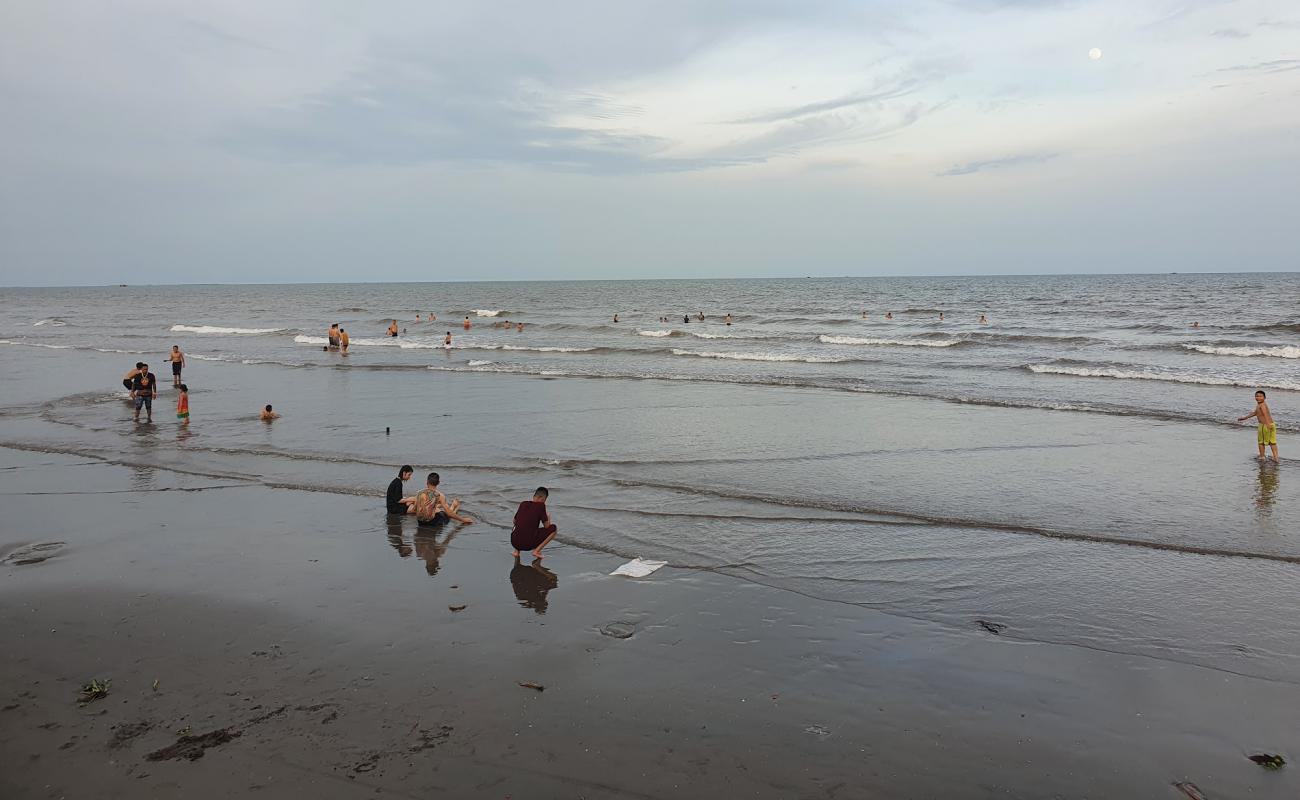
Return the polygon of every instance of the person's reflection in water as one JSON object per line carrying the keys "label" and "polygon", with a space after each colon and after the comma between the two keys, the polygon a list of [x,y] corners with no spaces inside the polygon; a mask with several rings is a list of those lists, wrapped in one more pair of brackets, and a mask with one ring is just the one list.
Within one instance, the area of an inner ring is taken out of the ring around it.
{"label": "person's reflection in water", "polygon": [[444,529],[445,525],[419,525],[413,538],[416,556],[425,561],[427,574],[432,577],[436,575],[440,567],[440,560],[455,537],[461,526],[457,526],[447,532],[439,543],[438,534]]}
{"label": "person's reflection in water", "polygon": [[1266,515],[1271,514],[1276,498],[1278,487],[1278,472],[1276,465],[1263,462],[1259,465],[1258,483],[1254,498],[1257,510],[1260,515]]}
{"label": "person's reflection in water", "polygon": [[400,558],[409,558],[412,554],[412,548],[405,538],[401,516],[390,514],[387,520],[387,532],[389,542],[397,552]]}
{"label": "person's reflection in water", "polygon": [[534,561],[530,564],[523,564],[516,556],[509,578],[517,600],[522,607],[532,609],[538,614],[544,614],[548,606],[547,594],[558,585],[558,577],[538,561]]}

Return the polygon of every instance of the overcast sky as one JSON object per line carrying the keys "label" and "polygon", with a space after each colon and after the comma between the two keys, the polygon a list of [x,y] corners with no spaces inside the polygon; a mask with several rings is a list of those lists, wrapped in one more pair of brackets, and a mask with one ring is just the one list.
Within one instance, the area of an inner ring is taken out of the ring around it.
{"label": "overcast sky", "polygon": [[396,2],[225,0],[221,2],[6,0],[0,7],[0,282],[8,285],[109,283],[1300,270],[1300,5],[1293,0],[699,0]]}

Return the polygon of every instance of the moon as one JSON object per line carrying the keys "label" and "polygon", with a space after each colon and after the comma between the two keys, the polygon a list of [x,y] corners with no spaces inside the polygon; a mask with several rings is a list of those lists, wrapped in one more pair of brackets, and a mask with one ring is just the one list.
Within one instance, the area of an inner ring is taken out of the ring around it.
{"label": "moon", "polygon": [[1100,48],[1093,47],[1095,48],[1090,49],[1088,53],[1089,58],[1094,61],[1102,59],[1102,52]]}

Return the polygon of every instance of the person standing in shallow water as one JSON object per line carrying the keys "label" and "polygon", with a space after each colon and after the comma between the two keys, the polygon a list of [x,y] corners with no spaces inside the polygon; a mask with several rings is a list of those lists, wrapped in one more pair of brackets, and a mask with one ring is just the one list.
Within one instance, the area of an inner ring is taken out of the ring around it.
{"label": "person standing in shallow water", "polygon": [[141,369],[133,380],[131,389],[135,407],[134,421],[138,422],[141,409],[145,408],[147,415],[147,422],[152,422],[152,403],[157,395],[156,377],[148,368],[148,364],[142,364]]}
{"label": "person standing in shallow water", "polygon": [[538,487],[531,500],[520,503],[514,518],[514,524],[511,535],[512,555],[517,559],[523,550],[531,550],[534,557],[539,560],[543,557],[541,553],[542,549],[553,540],[557,532],[557,526],[552,523],[546,504],[550,491],[544,487]]}
{"label": "person standing in shallow water", "polygon": [[1266,459],[1266,446],[1271,447],[1272,458],[1275,463],[1280,463],[1276,434],[1276,423],[1266,402],[1266,393],[1262,390],[1255,392],[1256,409],[1249,414],[1238,418],[1238,421],[1244,421],[1253,417],[1257,419],[1258,425],[1257,436],[1258,456],[1261,461]]}
{"label": "person standing in shallow water", "polygon": [[184,356],[178,345],[173,345],[172,349],[167,358],[170,363],[173,377],[173,387],[181,387],[181,375],[185,362]]}

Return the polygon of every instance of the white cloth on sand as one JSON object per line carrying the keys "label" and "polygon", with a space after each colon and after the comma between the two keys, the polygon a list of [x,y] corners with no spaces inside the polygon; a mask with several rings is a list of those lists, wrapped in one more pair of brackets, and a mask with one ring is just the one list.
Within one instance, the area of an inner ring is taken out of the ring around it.
{"label": "white cloth on sand", "polygon": [[609,574],[638,578],[647,576],[666,565],[667,561],[644,560],[638,557],[622,565]]}

